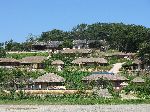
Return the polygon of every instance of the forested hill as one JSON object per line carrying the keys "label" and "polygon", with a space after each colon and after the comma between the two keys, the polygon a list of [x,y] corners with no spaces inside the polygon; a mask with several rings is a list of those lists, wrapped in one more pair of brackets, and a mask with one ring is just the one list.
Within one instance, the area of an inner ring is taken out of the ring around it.
{"label": "forested hill", "polygon": [[122,23],[96,23],[94,24],[89,25],[87,24],[80,24],[76,26],[70,31],[64,31],[56,29],[54,29],[50,31],[44,32],[39,36],[34,36],[30,35],[28,40],[26,42],[22,43],[18,43],[13,41],[13,40],[5,42],[6,46],[6,50],[30,50],[31,44],[36,40],[40,41],[59,40],[64,40],[66,47],[69,43],[71,46],[70,42],[74,39],[85,39],[90,40],[94,39],[103,40],[105,39],[110,46],[111,49],[118,49],[119,51],[130,52],[136,52],[142,48],[142,47],[147,49],[149,47],[150,39],[150,28],[147,28],[143,26],[131,24],[132,25],[126,25]]}

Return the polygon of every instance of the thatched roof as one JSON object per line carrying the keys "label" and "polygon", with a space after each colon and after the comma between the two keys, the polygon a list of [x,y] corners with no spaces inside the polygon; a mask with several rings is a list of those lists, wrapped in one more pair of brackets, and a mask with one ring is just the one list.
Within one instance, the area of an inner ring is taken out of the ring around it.
{"label": "thatched roof", "polygon": [[127,81],[128,79],[126,77],[118,75],[102,74],[93,74],[89,76],[83,78],[82,80],[90,81],[95,80],[95,81],[101,78],[113,81]]}
{"label": "thatched roof", "polygon": [[145,82],[144,79],[141,78],[141,77],[137,77],[133,79],[132,82],[137,83],[144,83]]}
{"label": "thatched roof", "polygon": [[0,58],[0,62],[14,62],[19,63],[19,61],[13,58]]}
{"label": "thatched roof", "polygon": [[136,53],[130,53],[118,52],[119,53],[115,53],[112,55],[117,56],[135,56]]}
{"label": "thatched roof", "polygon": [[36,82],[64,82],[66,80],[64,78],[53,73],[50,73],[43,75],[39,77],[35,80],[33,81]]}
{"label": "thatched roof", "polygon": [[60,60],[56,60],[51,63],[53,65],[63,65],[64,63],[64,62]]}
{"label": "thatched roof", "polygon": [[88,54],[92,52],[92,50],[90,49],[64,49],[66,50],[62,50],[61,53],[66,54],[75,54],[75,53]]}
{"label": "thatched roof", "polygon": [[20,63],[41,63],[48,58],[44,57],[45,56],[30,56],[28,57],[22,58],[20,61]]}
{"label": "thatched roof", "polygon": [[78,58],[72,61],[73,64],[81,64],[94,62],[104,64],[108,63],[106,59],[102,58],[96,58],[90,57],[92,58]]}

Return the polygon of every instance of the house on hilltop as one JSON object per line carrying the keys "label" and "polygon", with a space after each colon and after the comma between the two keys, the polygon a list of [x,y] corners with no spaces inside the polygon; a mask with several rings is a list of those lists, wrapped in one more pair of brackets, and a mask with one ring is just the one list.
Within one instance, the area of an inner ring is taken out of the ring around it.
{"label": "house on hilltop", "polygon": [[84,66],[92,66],[90,65],[94,66],[92,65],[97,66],[104,66],[108,64],[108,61],[106,59],[102,58],[96,58],[90,57],[92,58],[78,58],[72,61],[73,64],[81,66],[83,65]]}
{"label": "house on hilltop", "polygon": [[47,44],[44,42],[36,42],[32,44],[32,51],[38,51],[47,50]]}
{"label": "house on hilltop", "polygon": [[50,51],[51,50],[53,52],[57,50],[63,49],[61,47],[61,46],[63,43],[63,41],[49,41],[47,42],[36,42],[32,44],[32,51],[36,51],[49,50]]}
{"label": "house on hilltop", "polygon": [[73,49],[83,49],[87,48],[87,43],[86,39],[82,40],[73,40]]}
{"label": "house on hilltop", "polygon": [[68,56],[68,55],[72,55],[79,54],[81,56],[86,57],[93,52],[92,51],[91,49],[65,49],[61,51],[61,53]]}

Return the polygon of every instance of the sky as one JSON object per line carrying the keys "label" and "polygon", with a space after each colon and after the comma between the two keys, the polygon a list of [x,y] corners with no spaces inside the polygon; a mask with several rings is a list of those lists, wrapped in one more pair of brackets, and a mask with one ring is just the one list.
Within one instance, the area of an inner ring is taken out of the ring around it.
{"label": "sky", "polygon": [[124,22],[122,23],[129,24],[133,24],[142,25],[150,28],[150,0],[0,0],[0,42],[4,42],[13,39],[14,41],[21,42],[25,41],[29,34],[38,35],[39,35],[43,32],[45,32],[54,29],[58,29],[66,31],[70,30],[78,24],[84,23],[91,24],[98,22],[117,23]]}

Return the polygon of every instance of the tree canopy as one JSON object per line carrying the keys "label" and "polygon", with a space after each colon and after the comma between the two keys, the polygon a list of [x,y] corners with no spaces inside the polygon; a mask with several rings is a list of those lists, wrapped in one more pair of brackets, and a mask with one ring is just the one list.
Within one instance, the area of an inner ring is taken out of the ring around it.
{"label": "tree canopy", "polygon": [[[147,43],[149,41],[150,37],[150,29],[140,25],[136,25],[132,24],[128,25],[121,23],[95,23],[90,25],[86,24],[80,24],[74,27],[73,27],[71,31],[65,31],[57,29],[54,29],[50,31],[44,32],[39,36],[37,36],[29,35],[30,38],[25,42],[23,43],[19,43],[15,42],[12,40],[5,42],[5,48],[7,51],[18,50],[28,50],[28,52],[31,48],[32,43],[35,41],[42,41],[46,42],[51,41],[64,41],[62,47],[72,47],[72,40],[76,39],[80,39],[80,40],[84,39],[89,40],[105,40],[110,47],[110,49],[113,49],[118,50],[124,52],[138,52],[136,51],[144,52],[142,51],[144,50],[140,49],[142,45],[143,49],[148,49],[148,47],[145,48],[143,45]],[[100,46],[97,42],[96,46],[100,47],[101,45]]]}

